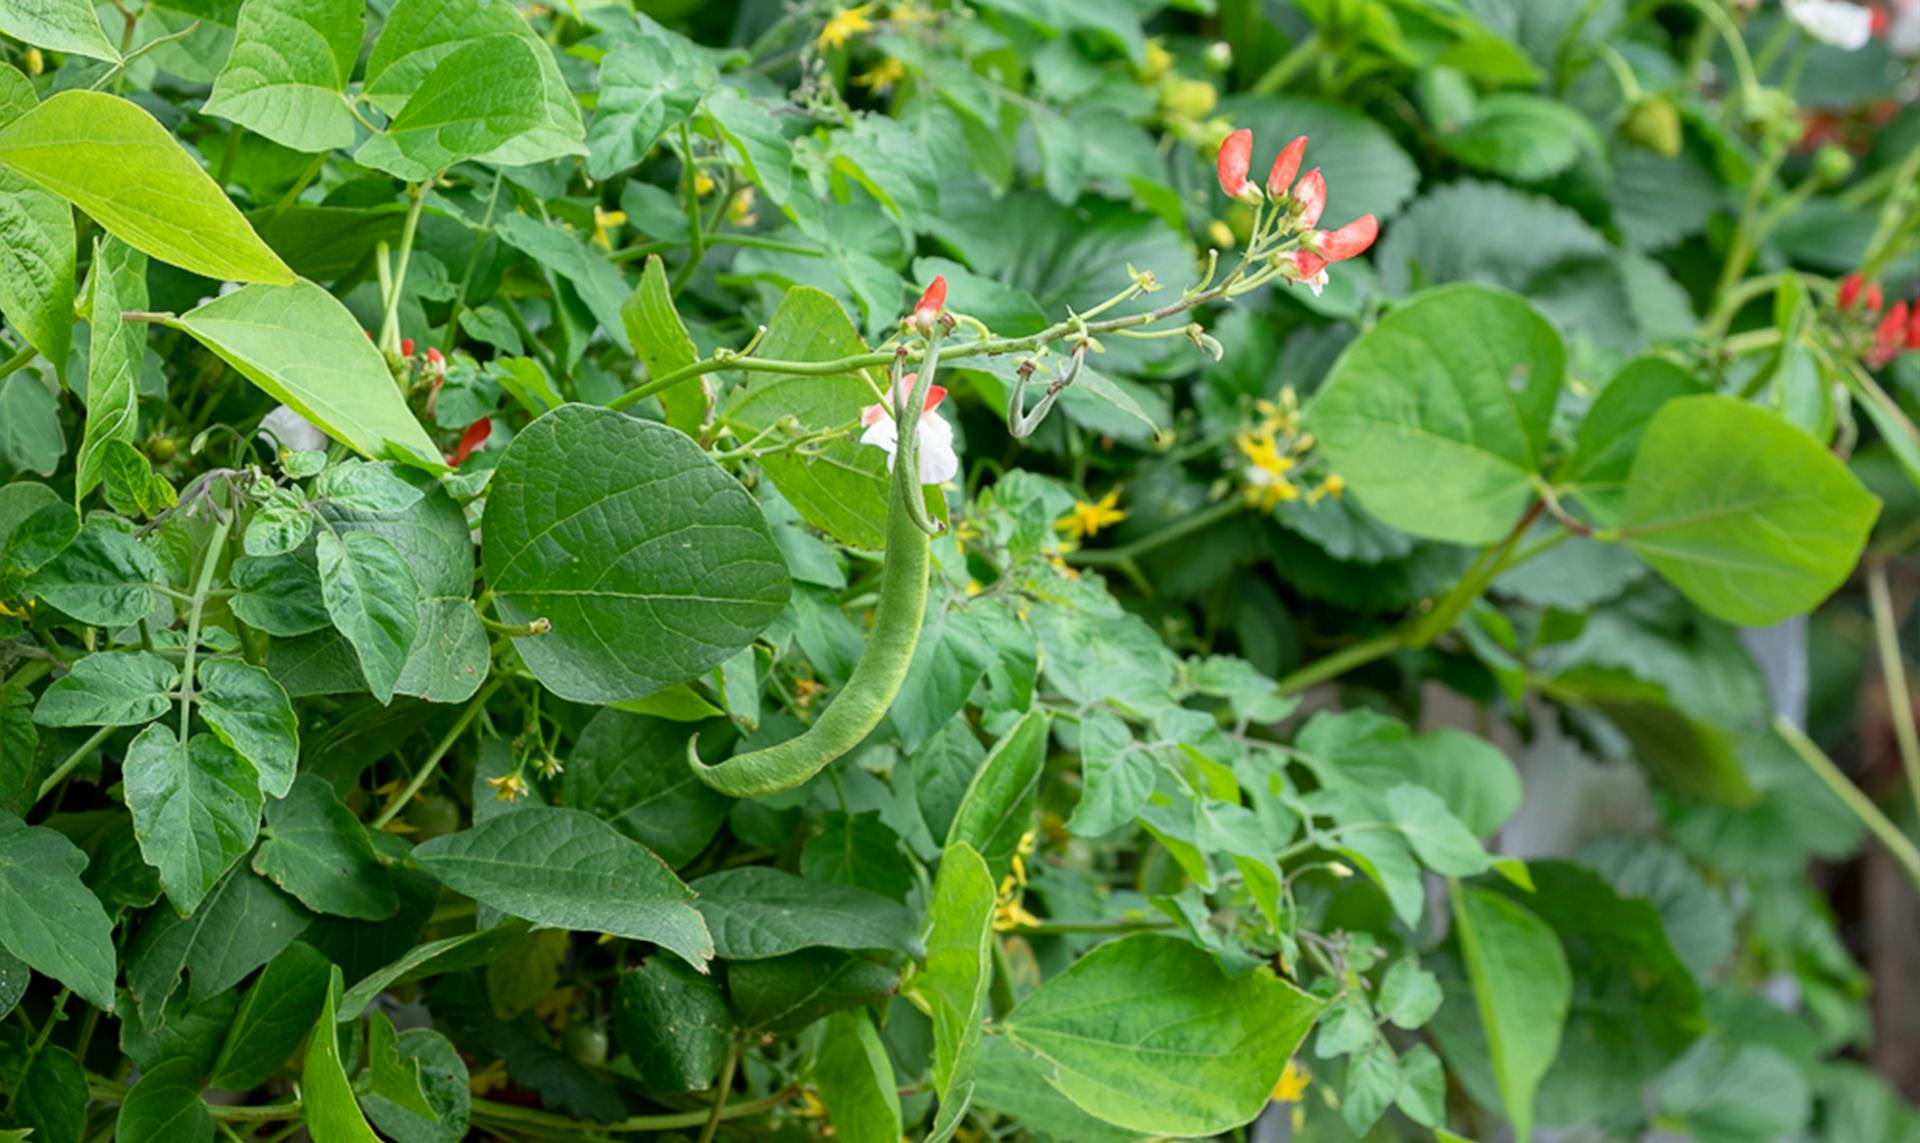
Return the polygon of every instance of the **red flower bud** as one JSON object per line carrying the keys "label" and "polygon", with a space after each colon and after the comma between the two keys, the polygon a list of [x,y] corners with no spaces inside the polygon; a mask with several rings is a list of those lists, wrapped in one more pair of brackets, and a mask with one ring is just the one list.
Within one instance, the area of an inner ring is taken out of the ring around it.
{"label": "red flower bud", "polygon": [[1884,304],[1884,297],[1882,289],[1878,283],[1873,283],[1867,286],[1864,296],[1864,309],[1867,314],[1872,315],[1879,314]]}
{"label": "red flower bud", "polygon": [[1245,202],[1259,194],[1250,184],[1248,178],[1251,160],[1252,131],[1244,128],[1231,133],[1222,143],[1217,158],[1217,171],[1220,188],[1230,198]]}
{"label": "red flower bud", "polygon": [[1910,317],[1906,340],[1906,347],[1910,350],[1920,350],[1920,303],[1917,303],[1910,308]]}
{"label": "red flower bud", "polygon": [[1851,310],[1858,300],[1865,285],[1864,281],[1860,274],[1854,273],[1844,278],[1839,287],[1837,297],[1837,304],[1842,311]]}
{"label": "red flower bud", "polygon": [[1276,199],[1285,196],[1297,176],[1309,138],[1303,135],[1295,138],[1281,151],[1274,164],[1266,184],[1267,193]]}
{"label": "red flower bud", "polygon": [[489,418],[482,418],[467,427],[460,438],[454,452],[446,457],[447,463],[453,467],[459,467],[469,456],[486,442],[491,435],[492,423]]}
{"label": "red flower bud", "polygon": [[1320,169],[1315,168],[1302,178],[1294,191],[1294,201],[1299,212],[1297,225],[1309,229],[1316,226],[1325,208],[1327,199],[1327,186]]}
{"label": "red flower bud", "polygon": [[937,275],[928,286],[913,308],[913,321],[924,330],[931,328],[931,324],[938,318],[946,303],[947,293],[947,284],[944,275]]}
{"label": "red flower bud", "polygon": [[441,351],[436,348],[430,347],[426,352],[426,359],[429,366],[437,370],[444,368],[445,361]]}
{"label": "red flower bud", "polygon": [[400,344],[400,349],[401,355],[405,358],[411,358],[414,354],[415,344],[412,338],[403,338]]}
{"label": "red flower bud", "polygon": [[1375,215],[1367,214],[1331,232],[1321,232],[1316,235],[1315,250],[1329,261],[1339,261],[1352,258],[1367,250],[1377,238],[1379,228]]}

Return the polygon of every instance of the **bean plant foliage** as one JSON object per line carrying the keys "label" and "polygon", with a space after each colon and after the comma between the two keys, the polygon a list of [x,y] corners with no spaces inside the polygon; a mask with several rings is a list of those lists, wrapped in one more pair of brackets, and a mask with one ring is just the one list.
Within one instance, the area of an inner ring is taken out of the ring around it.
{"label": "bean plant foliage", "polygon": [[[530,1139],[973,1140],[1635,1138],[1653,1128],[1704,1141],[1915,1139],[1920,1121],[1864,1066],[1867,982],[1808,871],[1875,843],[1920,877],[1912,844],[1765,680],[1741,633],[1798,619],[1911,542],[1920,470],[1920,308],[1902,300],[1920,265],[1920,112],[1899,106],[1913,14],[1833,0],[1181,0],[571,1],[449,0],[0,0],[0,1139],[33,1143]],[[1596,816],[1601,790],[1628,791],[1634,810]]]}

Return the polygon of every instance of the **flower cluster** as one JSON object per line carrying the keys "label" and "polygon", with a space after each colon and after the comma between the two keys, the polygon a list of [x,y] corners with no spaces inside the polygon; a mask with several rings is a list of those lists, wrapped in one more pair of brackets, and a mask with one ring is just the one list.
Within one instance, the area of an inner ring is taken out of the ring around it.
{"label": "flower cluster", "polygon": [[1270,512],[1283,502],[1303,501],[1311,505],[1328,496],[1339,497],[1344,491],[1344,479],[1337,474],[1328,474],[1309,487],[1299,482],[1300,471],[1314,442],[1311,434],[1300,432],[1298,399],[1291,386],[1283,389],[1278,402],[1261,400],[1254,405],[1260,420],[1235,435],[1234,442],[1242,461],[1240,469],[1242,492],[1248,505],[1261,512]]}
{"label": "flower cluster", "polygon": [[1871,368],[1883,368],[1907,351],[1920,351],[1920,302],[1897,301],[1891,308],[1886,308],[1883,291],[1878,283],[1868,283],[1857,273],[1844,279],[1837,293],[1837,303],[1842,314],[1857,318],[1861,328],[1871,328],[1871,334],[1861,354]]}
{"label": "flower cluster", "polygon": [[1326,285],[1328,265],[1356,257],[1371,247],[1380,232],[1375,215],[1366,214],[1332,231],[1317,229],[1329,199],[1327,183],[1319,167],[1296,179],[1308,144],[1307,136],[1296,137],[1277,156],[1263,189],[1250,180],[1253,139],[1250,129],[1240,129],[1226,137],[1217,156],[1217,174],[1222,191],[1231,199],[1257,208],[1272,207],[1271,214],[1257,214],[1249,255],[1268,258],[1286,280],[1304,283],[1318,296]]}

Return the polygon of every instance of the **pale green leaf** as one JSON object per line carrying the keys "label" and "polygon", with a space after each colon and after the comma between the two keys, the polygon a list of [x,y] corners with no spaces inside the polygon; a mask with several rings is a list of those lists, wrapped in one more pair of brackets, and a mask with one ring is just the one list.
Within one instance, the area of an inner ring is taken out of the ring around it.
{"label": "pale green leaf", "polygon": [[837,1139],[850,1143],[898,1143],[902,1138],[901,1111],[893,1066],[869,1016],[862,1010],[842,1011],[829,1018],[814,1074]]}
{"label": "pale green leaf", "polygon": [[147,309],[147,257],[118,239],[96,240],[89,280],[90,334],[86,427],[76,462],[76,501],[83,500],[89,491],[103,480],[107,462],[106,447],[111,440],[133,445],[138,435],[138,393],[147,339],[147,323],[124,321],[123,312]]}
{"label": "pale green leaf", "polygon": [[355,151],[355,160],[414,183],[427,180],[455,164],[488,154],[541,124],[543,115],[540,95],[543,79],[535,47],[513,35],[495,35],[465,43],[440,60],[382,134],[372,136]]}
{"label": "pale green leaf", "polygon": [[370,691],[383,703],[390,702],[418,629],[417,587],[410,568],[390,542],[375,533],[355,531],[340,535],[325,529],[317,537],[318,566],[322,590],[329,616],[353,649]]}
{"label": "pale green leaf", "polygon": [[[658,379],[694,363],[700,355],[676,310],[662,260],[654,254],[647,258],[639,284],[620,310],[626,336],[647,369],[649,379]],[[711,410],[712,392],[706,377],[698,377],[678,384],[657,394],[668,424],[696,438]]]}
{"label": "pale green leaf", "polygon": [[992,748],[982,766],[976,771],[946,837],[945,845],[966,844],[981,856],[996,879],[1006,874],[1024,836],[1034,825],[1040,782],[1045,764],[1051,719],[1045,708],[1036,706],[1020,719]]}
{"label": "pale green leaf", "polygon": [[72,53],[110,62],[118,61],[121,57],[105,33],[92,3],[87,0],[0,0],[0,32],[35,46],[65,53]]}
{"label": "pale green leaf", "polygon": [[345,1070],[335,1026],[336,1005],[341,986],[340,969],[333,967],[320,1014],[309,1035],[301,1076],[302,1108],[313,1143],[380,1143],[379,1137],[373,1132],[356,1100]]}
{"label": "pale green leaf", "polygon": [[1566,957],[1553,930],[1524,908],[1493,892],[1457,885],[1453,889],[1454,916],[1462,953],[1472,985],[1500,1096],[1519,1143],[1530,1140],[1535,1091],[1556,1056],[1571,997],[1572,984]]}
{"label": "pale green leaf", "polygon": [[909,988],[925,1002],[933,1024],[934,1047],[932,1073],[939,1107],[926,1143],[945,1143],[962,1123],[973,1096],[983,1020],[994,969],[991,957],[993,912],[996,904],[996,888],[983,858],[963,842],[944,849],[928,909],[925,968],[913,978]]}
{"label": "pale green leaf", "polygon": [[352,144],[356,126],[344,93],[362,45],[363,0],[247,0],[239,9],[234,44],[202,112],[223,117],[297,151],[324,152]]}
{"label": "pale green leaf", "polygon": [[[70,205],[59,196],[12,171],[0,171],[0,312],[14,329],[61,373],[65,371],[73,333],[77,239]],[[0,101],[34,107],[36,98],[29,81],[11,66],[0,68]],[[19,0],[0,2],[1,14]]]}

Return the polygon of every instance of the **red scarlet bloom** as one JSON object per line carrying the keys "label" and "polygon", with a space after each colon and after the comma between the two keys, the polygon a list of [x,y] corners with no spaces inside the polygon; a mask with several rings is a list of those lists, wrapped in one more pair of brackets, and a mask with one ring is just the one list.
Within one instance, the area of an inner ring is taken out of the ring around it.
{"label": "red scarlet bloom", "polygon": [[1294,253],[1295,267],[1294,278],[1305,283],[1318,296],[1327,282],[1325,270],[1330,263],[1350,259],[1370,248],[1378,234],[1378,223],[1374,215],[1367,214],[1333,231],[1310,231],[1301,238],[1301,249]]}
{"label": "red scarlet bloom", "polygon": [[1891,362],[1900,355],[1909,337],[1909,304],[1902,300],[1891,307],[1876,328],[1872,345],[1865,356],[1870,367],[1879,368]]}
{"label": "red scarlet bloom", "polygon": [[1839,308],[1843,310],[1851,310],[1858,300],[1865,284],[1860,274],[1854,273],[1844,278],[1838,290],[1837,301]]}
{"label": "red scarlet bloom", "polygon": [[1303,159],[1308,140],[1303,134],[1295,138],[1281,151],[1272,168],[1266,184],[1267,193],[1277,199],[1285,196],[1295,180]]}
{"label": "red scarlet bloom", "polygon": [[438,348],[429,348],[426,353],[426,359],[429,366],[436,369],[440,369],[444,367],[445,362],[444,357]]}
{"label": "red scarlet bloom", "polygon": [[490,418],[483,418],[468,426],[462,434],[453,453],[449,454],[445,459],[450,466],[457,468],[475,451],[487,441],[491,434],[492,424]]}
{"label": "red scarlet bloom", "polygon": [[1229,197],[1242,202],[1250,203],[1259,202],[1260,190],[1251,184],[1248,178],[1253,140],[1251,130],[1243,128],[1232,133],[1222,142],[1217,159],[1217,174],[1222,191]]}
{"label": "red scarlet bloom", "polygon": [[934,323],[938,320],[945,307],[947,295],[947,283],[944,275],[936,275],[915,304],[912,314],[912,321],[924,334],[930,332]]}
{"label": "red scarlet bloom", "polygon": [[1293,195],[1298,225],[1310,229],[1316,226],[1326,206],[1328,191],[1324,176],[1319,168],[1315,168],[1302,178]]}
{"label": "red scarlet bloom", "polygon": [[412,338],[404,338],[400,344],[400,349],[401,355],[405,358],[410,358],[414,355],[415,344]]}

